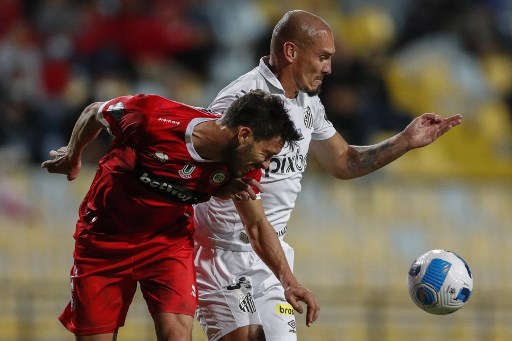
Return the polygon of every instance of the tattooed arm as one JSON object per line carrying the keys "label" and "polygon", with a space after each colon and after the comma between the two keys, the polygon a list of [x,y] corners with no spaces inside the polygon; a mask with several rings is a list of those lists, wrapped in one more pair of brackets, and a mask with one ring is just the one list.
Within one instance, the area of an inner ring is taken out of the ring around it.
{"label": "tattooed arm", "polygon": [[437,114],[427,113],[415,118],[403,131],[386,140],[374,145],[364,146],[357,146],[349,145],[338,133],[326,140],[312,141],[310,149],[312,153],[316,156],[321,165],[331,174],[340,179],[349,179],[363,176],[383,167],[401,156],[412,149],[423,147],[431,143],[455,126],[460,125],[462,118],[460,115],[454,115],[447,118],[443,118]]}

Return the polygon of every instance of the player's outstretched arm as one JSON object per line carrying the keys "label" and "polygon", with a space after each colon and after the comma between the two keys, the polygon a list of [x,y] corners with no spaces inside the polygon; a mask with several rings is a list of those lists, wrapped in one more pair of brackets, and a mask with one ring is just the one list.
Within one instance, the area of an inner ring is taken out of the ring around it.
{"label": "player's outstretched arm", "polygon": [[359,146],[349,145],[338,132],[331,138],[324,140],[311,142],[310,150],[315,155],[322,166],[331,174],[340,179],[350,179],[362,176],[368,174],[377,170],[397,159],[412,149],[423,147],[430,144],[450,130],[461,123],[462,119],[462,115],[455,115],[445,118],[433,113],[426,113],[416,118],[401,132],[377,144],[366,146]]}
{"label": "player's outstretched arm", "polygon": [[291,270],[284,253],[279,240],[273,227],[268,221],[266,217],[260,200],[246,200],[244,201],[235,201],[235,205],[238,211],[252,246],[254,250],[258,255],[273,272],[279,280],[285,289],[285,297],[290,304],[298,313],[303,314],[303,309],[299,302],[303,302],[307,305],[306,323],[308,327],[317,319],[320,310],[319,305],[313,293],[309,290],[301,286]]}
{"label": "player's outstretched arm", "polygon": [[49,154],[53,159],[45,161],[41,164],[41,168],[46,168],[49,173],[67,174],[67,179],[71,181],[78,177],[81,167],[81,155],[87,144],[94,140],[102,129],[102,125],[98,120],[96,116],[97,111],[102,103],[93,103],[84,109],[74,126],[68,145],[55,150],[50,151]]}

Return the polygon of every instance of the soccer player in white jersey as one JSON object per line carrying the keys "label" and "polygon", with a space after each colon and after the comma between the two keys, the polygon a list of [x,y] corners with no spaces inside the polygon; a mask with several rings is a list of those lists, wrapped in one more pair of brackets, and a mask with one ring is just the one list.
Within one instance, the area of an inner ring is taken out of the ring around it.
{"label": "soccer player in white jersey", "polygon": [[[264,189],[261,198],[267,217],[276,230],[289,263],[293,267],[294,251],[284,240],[288,228],[287,224],[297,196],[301,188],[301,178],[306,166],[307,153],[312,153],[327,172],[340,179],[351,179],[371,173],[398,158],[410,150],[428,145],[455,126],[461,123],[462,116],[458,115],[445,118],[433,113],[427,113],[415,118],[402,132],[376,145],[364,146],[349,145],[336,131],[326,117],[324,108],[318,96],[323,78],[331,73],[331,59],[335,51],[333,34],[328,24],[320,17],[304,11],[290,11],[275,25],[270,45],[270,56],[263,57],[256,68],[231,83],[219,93],[209,108],[218,112],[224,112],[235,99],[253,89],[262,89],[282,97],[296,126],[304,137],[295,148],[284,147],[278,155],[272,158],[270,166],[261,179],[261,183]],[[209,202],[198,204],[195,208],[196,269],[199,300],[196,317],[210,340],[297,340],[294,311],[286,301],[287,291],[254,252],[232,201],[212,198]]]}

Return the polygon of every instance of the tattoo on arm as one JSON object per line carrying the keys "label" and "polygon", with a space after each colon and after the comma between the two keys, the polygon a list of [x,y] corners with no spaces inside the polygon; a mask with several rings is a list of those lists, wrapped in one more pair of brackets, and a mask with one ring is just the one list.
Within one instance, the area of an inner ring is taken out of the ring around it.
{"label": "tattoo on arm", "polygon": [[402,155],[402,153],[393,148],[393,144],[389,141],[383,141],[383,142],[375,145],[367,146],[351,146],[348,151],[347,165],[351,172],[358,175],[368,174],[384,166],[393,161]]}

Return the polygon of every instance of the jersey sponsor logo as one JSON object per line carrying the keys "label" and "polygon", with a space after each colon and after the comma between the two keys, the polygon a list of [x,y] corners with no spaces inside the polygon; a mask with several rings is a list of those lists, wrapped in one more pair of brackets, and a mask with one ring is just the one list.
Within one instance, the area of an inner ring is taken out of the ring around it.
{"label": "jersey sponsor logo", "polygon": [[294,311],[293,307],[289,304],[285,304],[279,303],[277,304],[276,305],[276,313],[279,315],[294,315]]}
{"label": "jersey sponsor logo", "polygon": [[175,184],[166,179],[157,177],[147,170],[145,170],[142,166],[138,165],[137,170],[138,177],[141,182],[146,185],[152,190],[160,194],[173,202],[183,204],[196,204],[207,200],[212,196],[207,193],[198,192],[187,188],[183,186]]}
{"label": "jersey sponsor logo", "polygon": [[216,184],[220,184],[224,182],[225,181],[227,176],[225,172],[221,171],[217,171],[212,175],[210,179],[210,183]]}
{"label": "jersey sponsor logo", "polygon": [[190,163],[187,163],[182,169],[178,171],[179,175],[183,178],[187,179],[191,178],[191,176],[196,166]]}
{"label": "jersey sponsor logo", "polygon": [[144,172],[140,177],[139,180],[144,183],[149,185],[151,187],[167,193],[172,195],[176,199],[184,203],[194,198],[193,196],[183,193],[177,189],[171,184],[163,180],[154,180],[150,178],[148,173]]}
{"label": "jersey sponsor logo", "polygon": [[159,161],[164,163],[168,161],[169,160],[169,156],[163,152],[159,151],[158,151],[153,154],[153,156],[154,158]]}
{"label": "jersey sponsor logo", "polygon": [[236,296],[238,301],[238,305],[241,311],[251,313],[256,313],[256,307],[251,293],[252,289],[252,286],[249,280],[244,277],[240,277],[235,285],[230,285],[225,288],[228,290],[236,290]]}
{"label": "jersey sponsor logo", "polygon": [[310,129],[313,127],[313,117],[311,109],[309,106],[308,106],[303,109],[304,113],[304,123],[307,128]]}
{"label": "jersey sponsor logo", "polygon": [[124,115],[124,104],[121,102],[119,102],[115,104],[112,104],[108,107],[107,112],[108,112],[113,116],[116,121],[119,121]]}
{"label": "jersey sponsor logo", "polygon": [[300,148],[295,149],[295,154],[291,155],[275,156],[271,158],[270,164],[268,168],[264,172],[263,177],[269,177],[271,173],[287,174],[289,173],[302,172],[306,169],[307,163],[307,154],[301,154]]}

